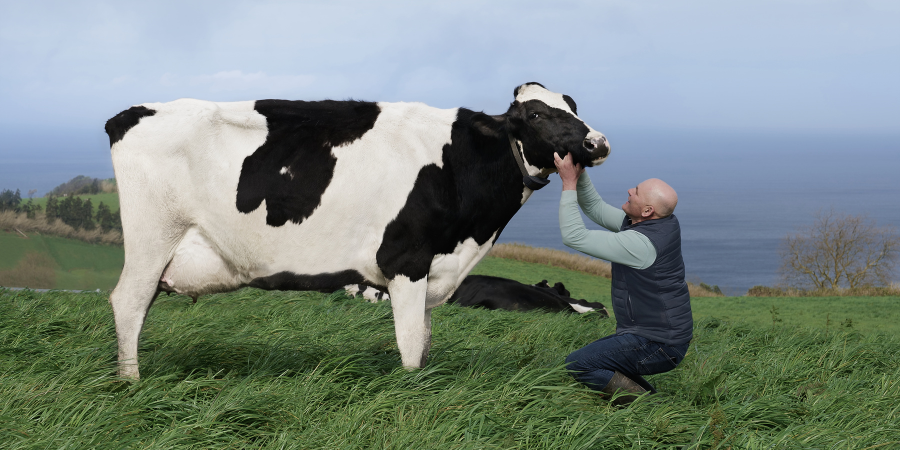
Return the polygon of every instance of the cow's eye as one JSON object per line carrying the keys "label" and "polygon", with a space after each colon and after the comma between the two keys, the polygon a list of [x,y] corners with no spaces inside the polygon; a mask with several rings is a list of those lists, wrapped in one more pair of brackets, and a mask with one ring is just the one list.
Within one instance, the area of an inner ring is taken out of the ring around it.
{"label": "cow's eye", "polygon": [[535,119],[539,117],[539,114],[535,112],[533,112],[528,115],[529,119]]}

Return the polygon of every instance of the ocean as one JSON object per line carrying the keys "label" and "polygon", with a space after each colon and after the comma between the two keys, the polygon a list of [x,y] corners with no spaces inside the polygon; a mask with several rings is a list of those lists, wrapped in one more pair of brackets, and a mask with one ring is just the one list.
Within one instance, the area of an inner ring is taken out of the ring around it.
{"label": "ocean", "polygon": [[[900,137],[842,134],[704,133],[607,132],[613,152],[606,164],[587,170],[597,190],[608,203],[619,207],[627,198],[627,189],[648,178],[662,178],[677,190],[680,200],[675,212],[682,226],[683,251],[688,280],[720,286],[728,295],[744,295],[751,286],[777,284],[780,263],[779,246],[785,236],[813,222],[816,211],[831,208],[841,213],[866,215],[880,226],[900,226]],[[516,242],[574,252],[562,244],[558,223],[558,204],[561,188],[558,176],[554,174],[550,185],[534,194],[504,230],[497,242]],[[583,217],[589,229],[601,228]]]}

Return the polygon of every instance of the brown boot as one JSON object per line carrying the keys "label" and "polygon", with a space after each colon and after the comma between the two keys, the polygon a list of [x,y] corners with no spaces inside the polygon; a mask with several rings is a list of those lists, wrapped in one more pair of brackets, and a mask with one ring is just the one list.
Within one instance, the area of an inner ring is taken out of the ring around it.
{"label": "brown boot", "polygon": [[[634,381],[616,370],[610,382],[601,390],[605,399],[612,399],[613,404],[617,406],[626,406],[634,401],[638,395],[649,392]],[[636,395],[622,395],[627,393]],[[618,392],[619,396],[615,397]]]}

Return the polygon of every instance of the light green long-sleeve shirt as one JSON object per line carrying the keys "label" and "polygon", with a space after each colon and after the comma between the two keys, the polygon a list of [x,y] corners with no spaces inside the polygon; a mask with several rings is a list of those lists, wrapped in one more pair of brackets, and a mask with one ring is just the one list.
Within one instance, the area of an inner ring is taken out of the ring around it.
{"label": "light green long-sleeve shirt", "polygon": [[[563,242],[566,246],[595,257],[638,269],[644,269],[652,265],[656,258],[656,250],[648,237],[634,230],[620,231],[625,215],[624,211],[604,202],[593,186],[586,172],[579,177],[576,191],[562,191],[559,212],[559,219]],[[585,227],[578,210],[579,206],[591,220],[612,232],[589,230]]]}

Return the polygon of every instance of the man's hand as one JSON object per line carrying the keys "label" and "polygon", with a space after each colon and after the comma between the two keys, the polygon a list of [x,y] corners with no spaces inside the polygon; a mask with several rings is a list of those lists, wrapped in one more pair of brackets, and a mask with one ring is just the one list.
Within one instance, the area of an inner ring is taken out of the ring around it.
{"label": "man's hand", "polygon": [[585,169],[580,164],[576,165],[573,164],[571,153],[566,154],[565,158],[560,158],[558,153],[554,152],[554,161],[563,184],[563,190],[576,190],[578,179]]}

